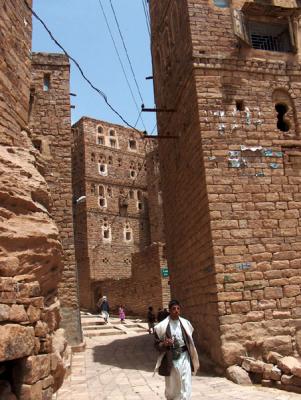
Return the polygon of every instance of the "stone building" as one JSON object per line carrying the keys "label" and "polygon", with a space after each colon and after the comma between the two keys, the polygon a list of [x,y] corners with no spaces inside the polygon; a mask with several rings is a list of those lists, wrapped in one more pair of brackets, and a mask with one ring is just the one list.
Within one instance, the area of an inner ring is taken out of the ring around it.
{"label": "stone building", "polygon": [[185,313],[196,328],[196,342],[221,368],[240,362],[239,355],[252,355],[256,358],[263,358],[271,348],[285,355],[301,355],[301,227],[300,220],[301,200],[300,149],[301,83],[300,1],[185,0],[150,0],[155,93],[158,116],[159,135],[175,137],[159,141],[159,150],[168,263],[170,267],[172,295],[185,304]]}
{"label": "stone building", "polygon": [[69,60],[65,55],[59,54],[33,53],[31,70],[32,76],[30,95],[30,108],[29,113],[33,144],[41,154],[47,165],[43,173],[51,193],[51,212],[59,229],[60,237],[64,252],[63,263],[64,267],[59,287],[62,320],[61,327],[65,328],[69,344],[78,346],[82,341],[79,307],[77,273],[74,245],[72,205],[72,181],[71,145],[72,141],[71,132],[70,87],[70,67]]}
{"label": "stone building", "polygon": [[[140,296],[140,307],[143,303],[145,314],[145,306],[142,301],[143,293],[139,294],[132,286],[142,287],[150,279],[155,280],[152,291],[144,294],[147,305],[151,298],[158,307],[163,305],[162,282],[165,291],[169,292],[168,278],[161,276],[161,268],[166,267],[163,244],[164,240],[160,217],[159,199],[158,164],[153,146],[142,138],[142,133],[120,126],[89,118],[83,117],[73,127],[74,140],[73,155],[73,185],[76,257],[79,271],[80,293],[81,307],[88,309],[95,309],[95,304],[101,295],[109,295],[111,307],[116,308],[119,303],[126,303],[128,311]],[[153,193],[149,197],[148,184],[152,185]],[[134,312],[142,313],[141,309],[130,309]],[[153,246],[145,250],[152,242]],[[150,172],[156,169],[156,174]]]}
{"label": "stone building", "polygon": [[[63,267],[62,250],[59,231],[51,214],[51,199],[49,189],[45,179],[46,161],[32,144],[32,134],[29,128],[31,71],[31,34],[32,28],[31,13],[24,1],[18,0],[14,2],[2,2],[0,12],[0,45],[1,49],[0,78],[0,179],[1,183],[0,228],[0,358],[0,399],[24,399],[50,400],[54,391],[60,387],[64,378],[65,370],[64,356],[67,345],[63,330],[59,329],[60,319],[60,304],[58,300],[58,285],[61,279]],[[27,0],[28,7],[32,6],[32,0]]]}

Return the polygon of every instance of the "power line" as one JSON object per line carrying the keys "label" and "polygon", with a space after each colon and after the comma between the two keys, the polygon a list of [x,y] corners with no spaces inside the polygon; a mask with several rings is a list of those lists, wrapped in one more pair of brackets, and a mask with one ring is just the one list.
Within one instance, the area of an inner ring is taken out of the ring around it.
{"label": "power line", "polygon": [[121,39],[125,52],[127,59],[129,63],[130,67],[133,77],[135,83],[141,100],[142,104],[144,103],[140,89],[137,81],[136,77],[131,60],[130,59],[129,55],[125,42],[120,26],[115,10],[113,6],[112,0],[110,0],[110,3],[111,7],[114,17],[119,33]]}
{"label": "power line", "polygon": [[[131,94],[133,100],[136,106],[138,112],[140,110],[136,100],[132,89],[128,78],[119,52],[109,23],[108,20],[107,16],[103,7],[101,0],[98,0],[106,25],[114,47],[116,53],[120,64],[126,81]],[[143,126],[146,132],[146,128],[143,120],[141,116],[141,119]]]}
{"label": "power line", "polygon": [[142,0],[142,4],[145,16],[147,28],[149,33],[149,36],[151,36],[150,26],[149,21],[147,10],[147,6],[144,0]]}
{"label": "power line", "polygon": [[107,98],[106,94],[94,85],[88,78],[80,65],[77,61],[77,60],[72,57],[58,41],[54,36],[46,24],[29,5],[26,0],[23,1],[25,5],[32,14],[42,25],[47,32],[51,39],[76,66],[83,78],[95,92],[97,92],[103,99],[107,105],[112,111],[114,113],[129,127],[137,131],[141,134],[141,132],[129,123],[110,103]]}

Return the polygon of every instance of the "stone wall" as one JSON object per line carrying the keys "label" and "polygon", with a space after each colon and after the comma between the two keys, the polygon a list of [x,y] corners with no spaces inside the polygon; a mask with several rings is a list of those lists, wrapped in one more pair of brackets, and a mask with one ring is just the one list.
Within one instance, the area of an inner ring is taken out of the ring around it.
{"label": "stone wall", "polygon": [[[1,117],[0,124],[0,138],[1,144],[10,145],[22,145],[21,129],[27,127],[29,95],[30,69],[31,60],[30,59],[32,26],[31,15],[23,2],[19,0],[15,3],[1,0],[0,43],[2,64],[1,65],[0,92],[0,113]],[[32,0],[27,2],[31,6]]]}
{"label": "stone wall", "polygon": [[34,144],[47,164],[44,175],[52,195],[51,212],[58,226],[64,253],[64,267],[61,281],[59,285],[59,297],[61,302],[62,326],[66,331],[69,343],[73,345],[81,343],[82,339],[79,310],[77,273],[74,246],[73,231],[71,165],[71,123],[70,100],[70,67],[68,58],[61,54],[54,54],[34,53],[32,61],[32,72],[30,118],[30,127],[32,131],[32,138]]}
{"label": "stone wall", "polygon": [[166,266],[166,259],[164,255],[164,245],[158,243],[147,247],[144,251],[132,254],[132,270],[131,277],[127,279],[112,280],[107,280],[100,284],[98,288],[103,295],[107,295],[111,311],[117,312],[118,308],[121,304],[125,306],[126,314],[138,316],[146,318],[147,311],[149,306],[153,306],[155,312],[160,308],[167,307],[170,300],[169,277],[162,277],[161,269]]}
{"label": "stone wall", "polygon": [[50,193],[43,175],[46,165],[32,144],[28,127],[30,83],[31,16],[23,1],[1,3],[0,16],[1,65],[0,70],[0,90],[1,94],[0,109],[1,118],[0,125],[0,179],[1,183],[0,232],[0,332],[1,336],[0,353],[0,397],[4,400],[24,399],[50,400],[54,391],[60,387],[64,378],[65,370],[64,356],[66,347],[63,330],[58,330],[60,319],[60,305],[58,299],[58,284],[61,278],[62,268],[62,248],[57,227],[50,214]]}
{"label": "stone wall", "polygon": [[[299,54],[256,50],[245,44],[234,35],[230,9],[215,7],[212,1],[203,0],[178,2],[173,0],[164,3],[154,0],[151,3],[152,33],[152,47],[157,107],[175,109],[175,113],[158,113],[159,134],[178,136],[173,140],[160,140],[159,147],[168,260],[170,266],[172,295],[185,304],[185,313],[195,326],[197,344],[218,364],[224,367],[238,362],[241,355],[247,354],[261,358],[274,348],[284,355],[298,355],[300,347],[300,244],[300,135],[298,118],[301,111]],[[289,128],[285,131],[280,123],[281,115],[274,109],[279,103],[286,107],[284,120]],[[261,19],[268,24],[272,19],[261,11]],[[239,9],[245,2],[237,1],[232,5]]]}

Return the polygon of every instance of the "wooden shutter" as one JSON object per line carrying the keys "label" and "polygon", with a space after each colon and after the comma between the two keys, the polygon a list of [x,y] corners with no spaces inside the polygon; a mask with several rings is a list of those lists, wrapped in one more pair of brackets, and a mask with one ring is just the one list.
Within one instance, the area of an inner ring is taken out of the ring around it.
{"label": "wooden shutter", "polygon": [[293,52],[297,53],[298,49],[298,44],[296,36],[298,31],[298,24],[291,15],[288,18],[288,22],[289,28],[290,38],[292,49]]}
{"label": "wooden shutter", "polygon": [[251,45],[249,37],[247,31],[244,14],[243,14],[241,10],[233,9],[232,11],[233,25],[234,33],[239,39],[243,41],[250,46]]}

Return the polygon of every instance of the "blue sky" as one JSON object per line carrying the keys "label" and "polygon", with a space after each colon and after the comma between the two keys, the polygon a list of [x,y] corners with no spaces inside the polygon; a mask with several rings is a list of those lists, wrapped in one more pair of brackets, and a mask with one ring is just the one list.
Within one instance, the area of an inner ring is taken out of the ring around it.
{"label": "blue sky", "polygon": [[[134,125],[139,114],[128,87],[112,43],[100,6],[100,1],[103,6],[124,65],[139,109],[141,108],[141,100],[130,70],[110,5],[110,0],[34,0],[34,10],[46,23],[54,35],[67,51],[78,61],[85,73],[95,86],[102,90],[107,96],[109,101],[130,124]],[[150,48],[150,39],[145,17],[142,0],[111,0],[119,22],[142,96],[146,107],[154,107],[152,80],[145,80],[146,76],[152,75]],[[76,93],[77,97],[71,97],[72,104],[76,106],[72,113],[72,119],[73,123],[83,116],[88,116],[124,125],[120,119],[109,109],[101,97],[94,92],[82,78],[73,64],[71,70],[71,92]],[[39,22],[33,18],[33,51],[50,52],[60,52]],[[154,113],[141,113],[146,128],[149,133],[154,129],[156,122]],[[141,120],[138,121],[137,128],[145,130]]]}

